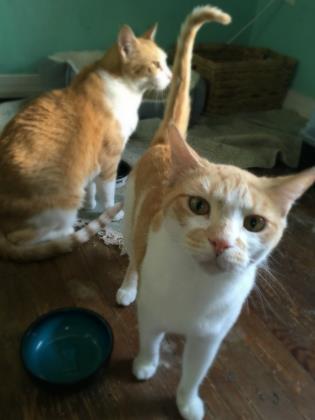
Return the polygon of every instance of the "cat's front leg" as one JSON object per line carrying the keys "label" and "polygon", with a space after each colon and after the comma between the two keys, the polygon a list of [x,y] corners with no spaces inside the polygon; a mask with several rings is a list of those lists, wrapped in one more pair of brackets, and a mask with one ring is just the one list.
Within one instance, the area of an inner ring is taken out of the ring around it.
{"label": "cat's front leg", "polygon": [[183,357],[182,373],[177,392],[177,404],[179,411],[184,419],[189,420],[201,420],[204,416],[204,404],[202,400],[199,396],[199,387],[213,361],[222,340],[221,337],[215,336],[197,337],[199,336],[187,336]]}
{"label": "cat's front leg", "polygon": [[[111,179],[107,179],[103,180],[100,176],[96,179],[96,186],[98,199],[101,205],[104,210],[108,208],[113,207],[115,203],[116,176],[115,177]],[[120,220],[124,217],[124,211],[120,210],[113,219],[117,221]]]}
{"label": "cat's front leg", "polygon": [[123,282],[117,292],[116,297],[116,301],[119,305],[126,306],[130,305],[136,298],[137,293],[138,273],[133,262],[132,256],[130,258],[129,264]]}
{"label": "cat's front leg", "polygon": [[96,185],[94,181],[92,181],[86,186],[85,193],[83,208],[83,209],[87,210],[91,210],[95,208],[96,206]]}
{"label": "cat's front leg", "polygon": [[138,354],[133,363],[133,372],[138,380],[145,380],[151,378],[155,373],[159,364],[159,360],[160,346],[164,336],[164,333],[160,332],[156,327],[150,324],[149,318],[149,314],[141,313],[141,309],[138,308],[139,329],[139,333],[140,349]]}

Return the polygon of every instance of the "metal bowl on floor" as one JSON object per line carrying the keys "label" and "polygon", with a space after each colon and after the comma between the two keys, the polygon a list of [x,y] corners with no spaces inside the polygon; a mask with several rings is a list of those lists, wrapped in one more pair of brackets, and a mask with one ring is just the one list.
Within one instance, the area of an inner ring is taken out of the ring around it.
{"label": "metal bowl on floor", "polygon": [[90,310],[82,308],[65,308],[52,311],[36,319],[28,328],[23,336],[21,344],[21,355],[24,366],[30,375],[43,384],[52,386],[56,388],[66,388],[84,384],[96,376],[108,364],[113,348],[113,335],[111,327],[105,319],[98,314]]}
{"label": "metal bowl on floor", "polygon": [[116,188],[119,188],[125,185],[127,181],[128,177],[129,174],[132,168],[131,167],[126,161],[122,160],[121,160],[118,167],[116,181]]}

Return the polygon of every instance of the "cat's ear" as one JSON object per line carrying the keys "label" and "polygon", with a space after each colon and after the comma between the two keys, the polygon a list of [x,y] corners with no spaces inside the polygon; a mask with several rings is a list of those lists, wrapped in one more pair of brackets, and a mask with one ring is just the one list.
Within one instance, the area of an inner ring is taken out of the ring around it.
{"label": "cat's ear", "polygon": [[141,37],[147,39],[154,41],[158,27],[158,23],[156,23],[150,27]]}
{"label": "cat's ear", "polygon": [[124,25],[119,32],[117,41],[119,50],[123,59],[126,59],[131,54],[134,49],[137,42],[137,40],[132,30],[128,25]]}
{"label": "cat's ear", "polygon": [[283,216],[286,216],[294,203],[315,181],[315,167],[312,167],[297,174],[286,176],[267,179],[268,190],[271,194],[274,201],[280,206],[281,210]]}
{"label": "cat's ear", "polygon": [[172,170],[171,177],[171,182],[173,182],[178,175],[186,170],[195,168],[200,165],[200,159],[198,155],[189,145],[183,138],[177,128],[174,124],[169,124],[167,131],[168,141],[170,146],[171,154],[171,166]]}

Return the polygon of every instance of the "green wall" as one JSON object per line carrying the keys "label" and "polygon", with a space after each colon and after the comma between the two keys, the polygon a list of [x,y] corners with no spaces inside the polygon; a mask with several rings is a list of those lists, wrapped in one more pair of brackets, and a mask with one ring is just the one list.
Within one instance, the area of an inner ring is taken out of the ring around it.
{"label": "green wall", "polygon": [[[115,41],[119,27],[126,22],[139,34],[155,21],[159,22],[157,42],[166,48],[174,44],[181,23],[186,14],[195,6],[200,5],[200,0],[74,0],[0,0],[0,73],[29,73],[36,72],[41,59],[52,53],[67,50],[105,49]],[[315,97],[315,0],[296,0],[296,4],[293,8],[282,0],[276,0],[274,5],[250,28],[245,31],[235,42],[238,43],[269,47],[297,58],[300,63],[293,87],[304,94]],[[205,26],[198,37],[198,41],[213,42],[226,42],[236,33],[266,4],[269,0],[216,0],[211,2],[231,13],[234,22],[228,28],[216,24]]]}
{"label": "green wall", "polygon": [[[200,41],[215,42],[227,42],[247,24],[251,20],[255,13],[257,0],[216,0],[195,1],[191,1],[191,6],[209,3],[218,7],[229,13],[232,17],[232,22],[228,27],[216,24],[211,25],[207,25],[202,29],[198,38]],[[243,32],[235,41],[235,43],[243,44],[247,44],[250,36],[251,28]]]}
{"label": "green wall", "polygon": [[[292,87],[305,95],[315,98],[315,0],[296,0],[296,5],[292,7],[283,1],[279,0],[271,7],[266,12],[254,26],[250,35],[250,45],[269,47],[296,58],[299,60],[298,70]],[[260,10],[267,2],[267,0],[257,0],[257,10]]]}
{"label": "green wall", "polygon": [[[0,0],[0,73],[25,73],[36,72],[39,61],[51,53],[68,50],[104,49],[114,42],[119,28],[122,24],[127,23],[139,34],[156,21],[160,22],[157,40],[162,46],[167,47],[173,45],[179,30],[180,24],[185,16],[194,6],[199,5],[201,1],[185,0],[69,0]],[[233,25],[227,28],[216,25],[202,29],[199,40],[212,42],[227,40],[251,17],[255,9],[255,1],[248,0],[248,4],[229,0],[216,0],[215,4],[228,10],[234,17]]]}
{"label": "green wall", "polygon": [[[1,57],[0,72],[32,72],[36,71],[39,60],[51,53],[68,50],[101,49],[108,47],[114,41],[120,26],[125,23],[129,23],[136,32],[145,30],[148,26],[161,18],[163,8],[159,7],[157,2],[143,0],[131,1],[114,0],[110,1],[104,0],[0,0],[0,45]],[[159,40],[164,42],[173,37],[172,21],[176,27],[180,19],[176,9],[172,5],[172,1],[166,2],[166,21],[160,29]],[[189,1],[183,0],[183,9]]]}

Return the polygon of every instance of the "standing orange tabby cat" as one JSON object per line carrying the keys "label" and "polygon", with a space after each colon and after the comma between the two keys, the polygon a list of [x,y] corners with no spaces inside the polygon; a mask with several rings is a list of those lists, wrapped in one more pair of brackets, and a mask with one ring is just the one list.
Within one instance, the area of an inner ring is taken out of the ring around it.
{"label": "standing orange tabby cat", "polygon": [[166,63],[166,55],[153,41],[156,30],[155,25],[141,37],[136,38],[129,26],[124,26],[119,33],[117,42],[99,61],[83,70],[67,88],[44,94],[27,105],[5,128],[0,138],[0,256],[22,260],[43,258],[71,249],[75,243],[87,241],[98,227],[119,211],[115,218],[122,218],[123,214],[118,207],[104,214],[102,218],[81,231],[73,234],[73,226],[79,209],[85,201],[85,206],[91,208],[95,207],[95,192],[104,210],[112,208],[114,204],[116,170],[123,150],[129,137],[136,127],[138,120],[138,110],[144,92],[148,89],[162,90],[170,83],[171,73]]}
{"label": "standing orange tabby cat", "polygon": [[137,305],[140,345],[139,353],[133,364],[133,374],[140,380],[150,379],[158,369],[160,346],[165,333],[177,333],[185,336],[182,370],[176,400],[179,411],[185,420],[202,420],[205,413],[204,404],[199,395],[199,388],[220,347],[222,341],[237,319],[243,304],[254,285],[257,266],[264,261],[280,239],[287,222],[287,215],[293,203],[315,180],[315,167],[293,176],[274,178],[259,178],[248,172],[233,166],[214,164],[200,157],[185,141],[189,112],[189,85],[192,48],[196,33],[203,22],[213,20],[224,24],[229,23],[230,17],[218,9],[207,6],[195,9],[184,23],[178,42],[172,84],[164,119],[148,150],[138,162],[128,180],[125,204],[124,239],[130,261],[124,281],[117,293],[117,302],[126,306],[136,298],[138,277],[139,285]]}

